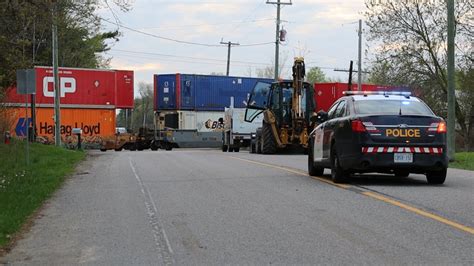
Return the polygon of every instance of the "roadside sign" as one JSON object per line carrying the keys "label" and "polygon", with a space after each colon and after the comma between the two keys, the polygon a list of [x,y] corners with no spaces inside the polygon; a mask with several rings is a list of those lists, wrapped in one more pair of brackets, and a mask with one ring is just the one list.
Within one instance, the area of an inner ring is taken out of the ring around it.
{"label": "roadside sign", "polygon": [[22,69],[16,71],[17,81],[17,93],[20,94],[35,94],[36,90],[36,79],[35,70],[33,69]]}

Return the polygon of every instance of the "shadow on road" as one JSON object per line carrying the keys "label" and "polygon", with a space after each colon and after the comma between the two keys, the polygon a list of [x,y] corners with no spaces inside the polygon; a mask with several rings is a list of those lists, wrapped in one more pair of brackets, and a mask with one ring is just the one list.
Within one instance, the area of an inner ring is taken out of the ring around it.
{"label": "shadow on road", "polygon": [[[395,177],[394,175],[382,174],[355,174],[350,177],[347,184],[358,186],[376,185],[377,186],[402,186],[407,187],[414,186],[418,187],[423,186],[428,186],[432,187],[433,185],[428,184],[426,180],[418,179],[425,177],[421,175],[417,175],[418,178],[416,180],[414,174],[407,177]],[[326,179],[331,180],[331,176],[329,175],[322,176]]]}

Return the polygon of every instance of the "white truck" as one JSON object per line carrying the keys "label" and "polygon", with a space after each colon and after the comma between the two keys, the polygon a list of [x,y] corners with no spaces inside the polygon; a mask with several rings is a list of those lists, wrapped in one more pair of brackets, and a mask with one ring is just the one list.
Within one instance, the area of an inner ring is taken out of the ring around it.
{"label": "white truck", "polygon": [[224,129],[222,135],[222,152],[239,152],[241,147],[250,147],[251,145],[252,137],[255,138],[255,133],[258,127],[262,125],[263,115],[260,115],[251,122],[253,123],[245,122],[245,108],[234,108],[233,96],[231,98],[231,104],[229,108],[225,108],[225,112],[223,120],[221,121],[224,125]]}

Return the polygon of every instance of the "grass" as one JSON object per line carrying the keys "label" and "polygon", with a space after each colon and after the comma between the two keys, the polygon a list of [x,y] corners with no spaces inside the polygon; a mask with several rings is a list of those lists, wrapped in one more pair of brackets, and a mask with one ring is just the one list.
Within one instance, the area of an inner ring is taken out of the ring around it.
{"label": "grass", "polygon": [[67,175],[72,173],[76,164],[85,157],[85,153],[81,151],[74,151],[56,147],[51,145],[35,144],[30,144],[30,162],[28,168],[26,165],[26,150],[25,143],[20,141],[13,141],[10,145],[0,144],[0,248],[6,246],[15,233],[19,231],[23,225],[35,210],[39,208],[45,200],[49,198],[55,190],[59,188]]}
{"label": "grass", "polygon": [[474,152],[463,152],[459,153],[456,153],[455,156],[455,162],[450,163],[449,166],[449,167],[462,169],[474,171]]}

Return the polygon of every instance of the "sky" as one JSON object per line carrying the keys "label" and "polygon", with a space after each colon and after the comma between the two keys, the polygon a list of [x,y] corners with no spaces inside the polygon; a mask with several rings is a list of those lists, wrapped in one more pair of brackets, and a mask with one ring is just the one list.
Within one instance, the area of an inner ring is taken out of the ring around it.
{"label": "sky", "polygon": [[[267,4],[267,0],[128,0],[131,4],[131,10],[123,12],[116,6],[104,7],[98,11],[102,18],[103,30],[119,30],[122,34],[119,42],[115,43],[105,57],[111,57],[111,68],[133,70],[135,74],[136,94],[139,82],[153,83],[153,74],[185,73],[190,74],[226,73],[227,45],[220,44],[221,41],[239,43],[231,49],[230,76],[249,76],[256,77],[256,71],[269,65],[273,65],[275,53],[275,25],[277,9],[275,5]],[[365,8],[363,0],[292,0],[292,5],[283,5],[281,11],[281,26],[287,31],[286,40],[280,46],[280,60],[286,62],[281,76],[288,79],[291,75],[291,68],[294,56],[304,56],[307,69],[314,66],[320,67],[328,77],[339,79],[346,82],[348,74],[344,72],[337,72],[333,69],[348,69],[350,60],[356,64],[358,53],[358,20],[363,18],[362,12]],[[365,39],[363,35],[363,48],[367,49]],[[290,0],[281,0],[281,2],[290,2]]]}

